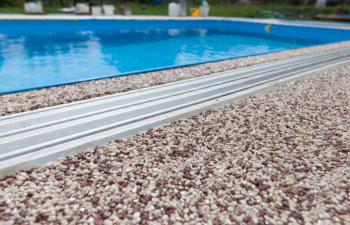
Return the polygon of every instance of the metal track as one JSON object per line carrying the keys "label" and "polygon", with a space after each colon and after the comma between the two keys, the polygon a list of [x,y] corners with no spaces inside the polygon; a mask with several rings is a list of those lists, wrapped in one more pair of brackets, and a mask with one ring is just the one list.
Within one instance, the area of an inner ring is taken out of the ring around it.
{"label": "metal track", "polygon": [[154,87],[142,89],[84,101],[7,116],[0,118],[0,176],[37,164],[42,164],[62,156],[68,155],[94,146],[101,145],[118,138],[134,134],[145,129],[169,122],[169,116],[183,115],[192,110],[197,106],[213,105],[216,99],[233,96],[239,93],[246,93],[259,87],[285,78],[289,78],[304,73],[322,69],[328,66],[350,60],[350,48],[297,57],[238,69]]}

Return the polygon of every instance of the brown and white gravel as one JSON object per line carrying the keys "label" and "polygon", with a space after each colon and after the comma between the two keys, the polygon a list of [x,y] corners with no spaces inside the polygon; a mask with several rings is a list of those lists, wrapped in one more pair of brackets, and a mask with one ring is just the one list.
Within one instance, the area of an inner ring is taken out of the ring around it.
{"label": "brown and white gravel", "polygon": [[152,129],[132,137],[117,140],[106,145],[42,166],[23,171],[0,179],[0,221],[4,224],[154,224],[350,224],[350,64],[348,63],[277,89],[242,100],[233,104],[210,110],[185,120],[178,121]]}
{"label": "brown and white gravel", "polygon": [[112,78],[55,87],[10,94],[0,95],[0,116],[51,106],[77,101],[90,98],[118,93],[141,88],[163,84],[205,75],[209,74],[233,69],[272,61],[285,58],[297,56],[350,46],[350,41],[338,43],[297,49],[290,50],[263,55],[227,60],[219,62],[209,63],[194,66],[184,67],[129,76]]}

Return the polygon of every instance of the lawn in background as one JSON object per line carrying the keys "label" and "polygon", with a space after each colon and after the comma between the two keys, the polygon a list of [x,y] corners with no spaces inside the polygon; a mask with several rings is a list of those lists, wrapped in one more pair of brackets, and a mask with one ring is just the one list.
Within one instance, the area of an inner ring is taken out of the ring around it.
{"label": "lawn in background", "polygon": [[[282,15],[290,19],[311,19],[318,14],[335,14],[337,6],[328,6],[323,9],[318,9],[313,6],[307,6],[303,5],[301,6],[279,5],[240,5],[236,4],[232,5],[216,5],[210,4],[210,16],[235,17],[247,17],[251,18],[274,17],[278,18]],[[159,5],[145,4],[143,8],[141,4],[133,3],[127,4],[132,10],[132,14],[137,15],[167,15],[168,11],[168,5],[166,4]],[[0,7],[0,13],[23,13],[23,7]],[[50,13],[60,13],[60,7],[48,7],[44,7],[45,12]],[[115,13],[120,15],[120,6],[121,5],[117,4]],[[346,5],[344,8],[345,12],[350,12],[350,5]],[[188,10],[199,6],[189,5]],[[187,15],[190,15],[189,11]]]}
{"label": "lawn in background", "polygon": [[[336,12],[337,6],[328,6],[323,9],[318,9],[313,6],[301,6],[279,5],[226,5],[214,5],[210,4],[210,16],[237,17],[248,17],[252,18],[271,17],[282,15],[292,19],[311,19],[318,14],[335,14]],[[167,15],[168,10],[167,5],[145,5],[148,7],[146,9],[142,9],[141,5],[133,3],[128,5],[132,10],[133,14],[154,15]],[[346,5],[348,6],[344,6],[344,10],[350,12],[350,5]],[[199,6],[189,5],[188,9],[197,7]],[[265,11],[271,11],[269,13]]]}

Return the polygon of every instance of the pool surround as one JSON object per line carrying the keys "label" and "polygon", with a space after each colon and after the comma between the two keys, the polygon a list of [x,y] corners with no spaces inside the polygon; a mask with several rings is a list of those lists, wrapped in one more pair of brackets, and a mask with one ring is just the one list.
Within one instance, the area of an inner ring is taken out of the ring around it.
{"label": "pool surround", "polygon": [[132,223],[186,223],[190,224],[209,223],[237,223],[246,224],[261,223],[316,224],[322,222],[329,224],[350,224],[349,209],[350,168],[349,164],[350,134],[349,94],[350,78],[350,63],[314,75],[279,88],[219,108],[213,109],[192,117],[155,128],[124,139],[120,139],[103,146],[45,165],[22,171],[0,179],[1,192],[0,219],[9,223],[34,222],[68,223],[89,222],[97,224]]}

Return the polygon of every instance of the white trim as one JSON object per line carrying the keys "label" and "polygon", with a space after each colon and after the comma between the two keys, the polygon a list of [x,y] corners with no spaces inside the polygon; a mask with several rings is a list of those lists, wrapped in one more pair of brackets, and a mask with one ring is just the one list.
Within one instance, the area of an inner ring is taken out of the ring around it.
{"label": "white trim", "polygon": [[89,20],[93,19],[100,20],[183,20],[200,21],[211,20],[238,21],[259,23],[263,23],[284,25],[288,25],[304,27],[322,27],[327,28],[346,29],[350,29],[350,26],[341,26],[331,25],[327,23],[318,22],[317,24],[306,24],[295,21],[296,22],[286,20],[272,19],[257,19],[251,18],[229,17],[175,17],[151,15],[140,15],[124,16],[120,15],[108,16],[76,15],[72,14],[54,14],[38,15],[16,14],[0,14],[0,20]]}

